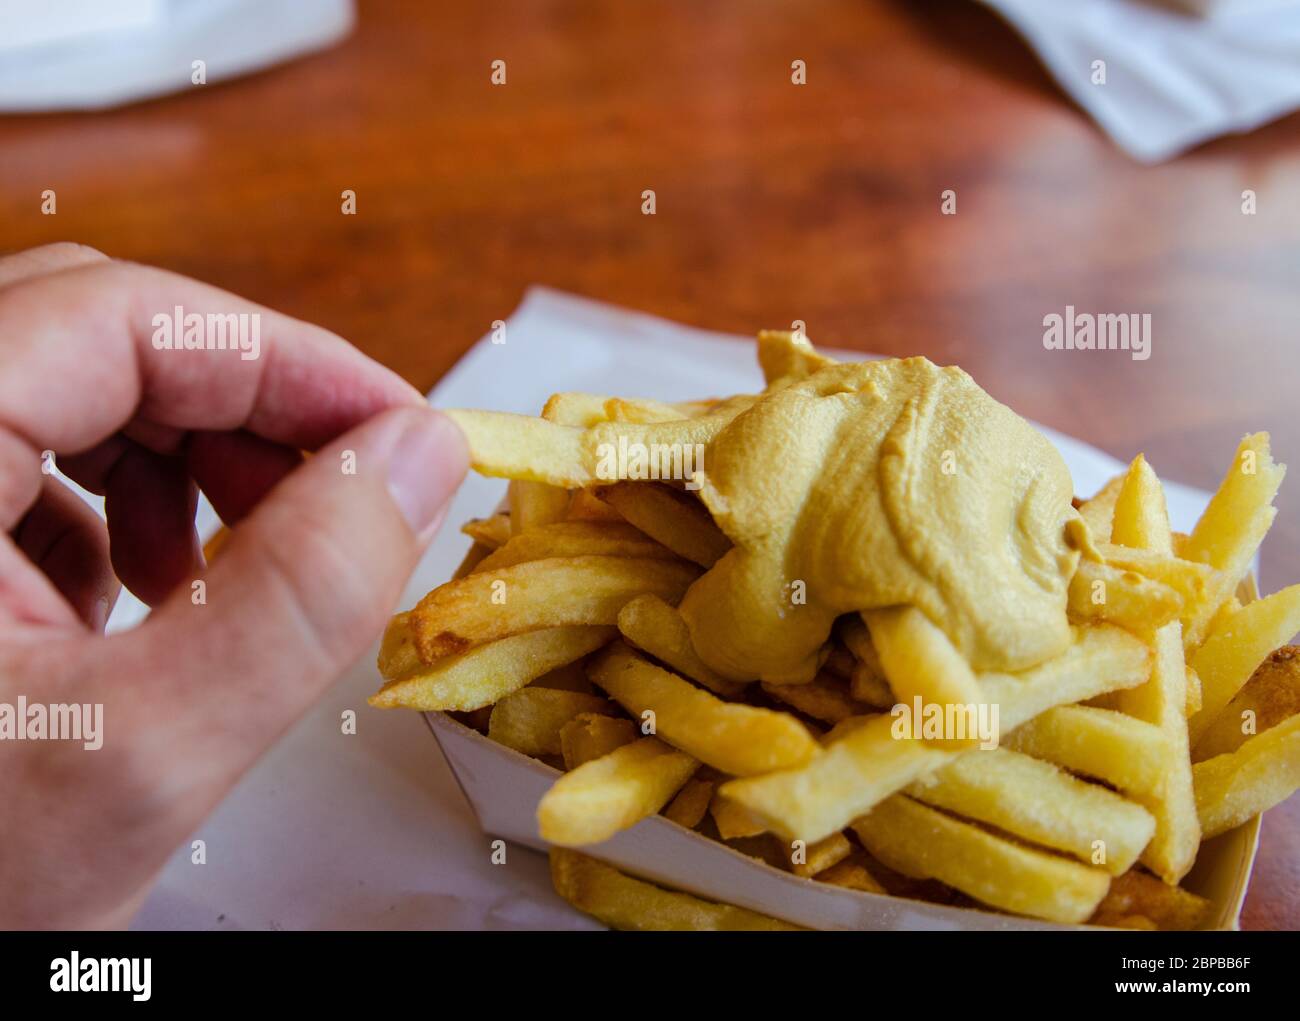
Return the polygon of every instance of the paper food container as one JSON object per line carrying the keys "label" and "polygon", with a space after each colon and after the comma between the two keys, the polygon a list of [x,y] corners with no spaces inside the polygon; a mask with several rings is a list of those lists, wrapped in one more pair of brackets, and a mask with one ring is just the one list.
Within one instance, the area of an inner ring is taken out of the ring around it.
{"label": "paper food container", "polygon": [[[1053,923],[977,909],[959,908],[850,890],[792,875],[660,816],[645,819],[604,842],[580,850],[643,879],[717,901],[733,904],[810,928],[824,930],[1058,930],[1096,928]],[[495,742],[443,712],[427,712],[424,717],[485,834],[545,852],[548,846],[538,833],[538,803],[562,771]],[[1196,863],[1181,885],[1211,902],[1205,929],[1236,930],[1258,846],[1260,823],[1258,815],[1237,828],[1202,844]],[[1253,580],[1238,592],[1245,602],[1255,597]]]}

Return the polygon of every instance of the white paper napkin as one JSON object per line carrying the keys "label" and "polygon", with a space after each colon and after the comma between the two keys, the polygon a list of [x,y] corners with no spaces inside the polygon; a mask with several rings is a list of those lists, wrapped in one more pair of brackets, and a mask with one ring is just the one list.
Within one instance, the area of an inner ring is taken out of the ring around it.
{"label": "white paper napkin", "polygon": [[264,68],[288,58],[331,45],[350,31],[354,20],[352,0],[125,0],[121,4],[104,0],[0,0],[0,111],[35,111],[65,109],[100,109],[193,87],[193,61],[203,60],[207,85]]}
{"label": "white paper napkin", "polygon": [[[1214,16],[1202,17],[1148,0],[982,0],[1007,18],[1036,52],[1054,78],[1126,152],[1142,162],[1159,162],[1212,137],[1251,130],[1300,106],[1300,6],[1289,0],[1265,5],[1211,4]],[[1093,84],[1094,61],[1105,61],[1105,84]]]}
{"label": "white paper napkin", "polygon": [[[595,928],[595,923],[568,907],[551,890],[545,857],[521,848],[509,847],[506,865],[492,865],[488,837],[481,833],[419,713],[371,710],[364,701],[378,686],[372,648],[260,762],[192,837],[205,841],[207,864],[192,864],[189,842],[174,854],[133,928]],[[508,321],[505,344],[481,340],[430,394],[432,404],[537,413],[548,396],[561,389],[673,399],[754,391],[762,387],[751,340],[710,333],[544,289],[533,289]],[[471,476],[449,509],[448,524],[416,571],[400,605],[407,608],[454,571],[470,542],[456,530],[461,521],[490,512],[504,494],[504,482]],[[1090,494],[1123,467],[1120,462],[1076,440],[1050,432],[1070,466],[1079,493]],[[1168,506],[1175,527],[1187,531],[1202,509],[1207,494],[1168,483]],[[341,734],[341,713],[349,708],[357,712],[357,734]],[[126,612],[113,617],[117,627],[129,621]]]}

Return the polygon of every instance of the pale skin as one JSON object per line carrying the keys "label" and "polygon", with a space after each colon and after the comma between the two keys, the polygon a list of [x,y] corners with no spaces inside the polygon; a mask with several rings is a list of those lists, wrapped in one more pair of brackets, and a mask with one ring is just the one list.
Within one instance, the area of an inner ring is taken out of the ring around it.
{"label": "pale skin", "polygon": [[[460,432],[404,381],[329,332],[180,276],[115,261],[80,245],[57,245],[0,257],[0,703],[101,703],[103,707],[103,746],[94,752],[73,741],[0,741],[0,928],[123,927],[138,909],[163,865],[250,766],[376,638],[466,469],[466,450]],[[180,305],[195,313],[260,313],[261,357],[244,361],[232,350],[158,351],[152,345],[152,316]],[[194,503],[200,487],[233,532],[219,559],[205,566],[193,526]],[[105,637],[102,629],[122,584],[154,608],[150,618],[136,630]],[[44,451],[53,451],[60,471],[106,499],[107,524],[41,464]],[[203,581],[203,601],[196,603],[194,581]]]}

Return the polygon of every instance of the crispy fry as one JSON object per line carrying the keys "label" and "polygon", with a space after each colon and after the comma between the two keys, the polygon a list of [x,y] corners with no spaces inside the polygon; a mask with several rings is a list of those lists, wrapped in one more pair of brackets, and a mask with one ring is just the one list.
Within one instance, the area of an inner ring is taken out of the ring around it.
{"label": "crispy fry", "polygon": [[798,857],[803,857],[802,862],[792,853],[790,868],[795,874],[805,878],[812,878],[845,860],[852,853],[852,845],[843,833],[834,833],[799,850]]}
{"label": "crispy fry", "polygon": [[794,930],[799,927],[741,908],[702,900],[686,894],[672,892],[626,875],[596,860],[575,852],[553,847],[550,854],[552,880],[557,893],[576,908],[615,929],[649,931],[707,930],[712,931],[750,930]]}
{"label": "crispy fry", "polygon": [[809,717],[833,724],[852,716],[860,715],[868,708],[855,702],[850,696],[847,682],[823,670],[808,684],[781,685],[764,682],[761,686],[768,695],[790,706]]}
{"label": "crispy fry", "polygon": [[600,495],[625,519],[650,537],[679,555],[706,568],[713,565],[730,547],[730,542],[712,520],[701,503],[664,485],[632,482],[613,485],[603,490]]}
{"label": "crispy fry", "polygon": [[509,513],[499,513],[487,518],[470,520],[460,528],[463,533],[491,549],[496,549],[502,546],[509,540],[511,533],[511,523]]}
{"label": "crispy fry", "polygon": [[650,736],[616,748],[599,758],[584,763],[558,779],[538,804],[537,818],[542,839],[561,846],[580,846],[602,842],[646,817],[656,814],[676,793],[699,766],[696,760]]}
{"label": "crispy fry", "polygon": [[852,890],[886,896],[886,891],[865,866],[853,861],[845,860],[817,874],[814,878],[818,881]]}
{"label": "crispy fry", "polygon": [[1256,553],[1277,512],[1272,503],[1286,471],[1285,466],[1272,462],[1268,433],[1258,433],[1242,439],[1232,464],[1180,554],[1187,559],[1209,564],[1221,573],[1216,591],[1195,614],[1184,620],[1185,649],[1194,649],[1205,639],[1209,623],[1221,604],[1232,595],[1239,579],[1247,575]]}
{"label": "crispy fry", "polygon": [[1250,679],[1211,724],[1193,748],[1193,761],[1199,761],[1236,750],[1251,735],[1262,732],[1300,712],[1300,646],[1285,646],[1274,651],[1256,670]]}
{"label": "crispy fry", "polygon": [[735,698],[745,686],[723,678],[702,662],[692,645],[688,628],[676,609],[657,596],[643,595],[629,601],[620,611],[618,617],[619,630],[628,641],[681,674],[724,697]]}
{"label": "crispy fry", "polygon": [[970,824],[952,818],[899,794],[880,803],[867,815],[853,823],[853,828],[869,852],[890,868],[916,878],[933,878],[964,892],[982,902],[1013,913],[1065,923],[1081,923],[1092,915],[1108,890],[1111,881],[1106,872],[1012,842]]}
{"label": "crispy fry", "polygon": [[1175,886],[1171,886],[1142,871],[1134,869],[1114,879],[1106,896],[1088,924],[1121,928],[1149,928],[1167,931],[1193,930],[1201,928],[1209,912],[1210,904],[1206,899]]}
{"label": "crispy fry", "polygon": [[1168,741],[1160,727],[1113,710],[1069,704],[1048,710],[1014,731],[1004,742],[1004,747],[1051,762],[1077,773],[1101,780],[1126,793],[1152,795],[1159,790],[1169,756]]}
{"label": "crispy fry", "polygon": [[507,494],[512,536],[518,536],[544,525],[563,520],[571,497],[567,489],[532,481],[512,480],[508,487]]}
{"label": "crispy fry", "polygon": [[[1168,752],[1162,785],[1154,793],[1134,792],[1155,818],[1155,833],[1142,855],[1142,863],[1168,883],[1176,884],[1194,864],[1201,839],[1192,786],[1186,706],[1186,668],[1181,622],[1174,621],[1154,631],[1152,676],[1147,683],[1120,693],[1117,706],[1123,712],[1159,727],[1166,739]],[[1132,463],[1116,503],[1111,539],[1117,544],[1167,555],[1172,553],[1172,540],[1162,484],[1140,454]]]}
{"label": "crispy fry", "polygon": [[751,816],[746,809],[715,791],[709,806],[709,812],[722,840],[731,840],[756,836],[765,832],[765,827]]}
{"label": "crispy fry", "polygon": [[425,596],[411,613],[409,623],[420,658],[427,663],[509,635],[547,627],[574,625],[614,625],[622,605],[639,594],[652,593],[676,602],[699,572],[696,566],[664,559],[581,556],[538,560],[517,564],[498,571],[478,573],[441,586]]}
{"label": "crispy fry", "polygon": [[597,495],[603,487],[590,487],[572,491],[570,503],[566,519],[574,521],[598,521],[623,523],[624,519],[616,510]]}
{"label": "crispy fry", "polygon": [[388,680],[392,680],[414,671],[422,665],[415,647],[413,635],[410,628],[410,611],[395,614],[390,620],[382,637],[378,654],[377,665],[381,676]]}
{"label": "crispy fry", "polygon": [[604,757],[619,748],[634,742],[639,736],[636,726],[630,720],[590,713],[580,713],[564,725],[560,731],[561,751],[566,770],[574,770],[588,762]]}
{"label": "crispy fry", "polygon": [[525,687],[506,696],[493,705],[488,727],[488,738],[524,754],[537,756],[562,754],[561,731],[565,724],[581,713],[613,715],[617,712],[611,702],[598,696],[553,689]]}
{"label": "crispy fry", "polygon": [[820,753],[818,744],[805,727],[789,715],[755,707],[722,702],[717,697],[644,660],[621,642],[616,642],[599,655],[589,667],[589,676],[637,719],[652,712],[657,734],[664,740],[729,775],[747,776],[802,764]]}
{"label": "crispy fry", "polygon": [[505,545],[482,560],[471,573],[495,572],[516,564],[553,557],[608,556],[631,558],[674,559],[675,554],[627,523],[580,521],[559,521],[537,526],[510,539]]}
{"label": "crispy fry", "polygon": [[[803,766],[766,775],[732,780],[720,789],[745,806],[772,831],[787,839],[817,840],[844,827],[885,798],[963,753],[918,741],[894,739],[892,716],[880,715],[859,726],[852,719],[837,725],[843,736],[826,744],[822,754]],[[1137,685],[1148,679],[1150,654],[1140,641],[1120,629],[1103,626],[1084,629],[1063,655],[1019,675],[983,674],[979,680],[990,702],[999,704],[1001,728],[1009,731],[1051,707],[1079,701],[1107,691]]]}
{"label": "crispy fry", "polygon": [[664,817],[688,829],[693,829],[698,826],[708,811],[714,792],[714,782],[692,776],[663,811]]}
{"label": "crispy fry", "polygon": [[[891,690],[900,702],[910,704],[915,698],[938,705],[977,705],[985,699],[969,663],[943,631],[930,621],[920,609],[909,606],[869,611],[863,615]],[[950,736],[934,743],[955,747],[969,745],[973,739],[959,740]]]}
{"label": "crispy fry", "polygon": [[615,633],[613,628],[573,626],[544,629],[505,638],[473,649],[466,653],[441,659],[427,667],[417,663],[414,669],[391,680],[369,699],[369,704],[379,708],[403,707],[425,711],[444,710],[468,711],[492,704],[550,671],[579,659],[610,641]]}
{"label": "crispy fry", "polygon": [[585,429],[599,422],[607,421],[606,404],[611,398],[604,395],[576,392],[561,392],[553,395],[548,399],[543,409],[541,417],[554,424]]}
{"label": "crispy fry", "polygon": [[1029,842],[1066,853],[1118,876],[1128,871],[1153,835],[1156,821],[1144,808],[1105,788],[1076,779],[1050,763],[1002,748],[963,755],[905,789],[909,796],[924,803],[984,823]]}
{"label": "crispy fry", "polygon": [[1150,630],[1176,620],[1185,605],[1178,592],[1169,586],[1131,571],[1085,559],[1080,564],[1069,585],[1068,610],[1072,620],[1083,622],[1108,622],[1133,630]]}
{"label": "crispy fry", "polygon": [[546,483],[568,489],[591,485],[597,481],[588,467],[583,448],[584,430],[552,423],[542,418],[508,413],[452,409],[445,412],[461,429],[467,439],[472,467],[482,475]]}
{"label": "crispy fry", "polygon": [[1202,709],[1187,722],[1193,744],[1198,743],[1227,705],[1274,649],[1286,643],[1300,630],[1300,585],[1293,586],[1247,604],[1236,614],[1224,620],[1219,629],[1209,635],[1190,661],[1200,678],[1202,687]]}
{"label": "crispy fry", "polygon": [[878,654],[865,624],[859,615],[854,614],[841,619],[837,628],[842,639],[857,661],[850,676],[850,693],[852,698],[875,708],[887,708],[895,704],[896,700],[885,676]]}
{"label": "crispy fry", "polygon": [[1196,801],[1202,829],[1206,839],[1227,831],[1286,799],[1300,786],[1300,716],[1292,716],[1280,724],[1249,738],[1234,751],[1198,763],[1193,767]]}
{"label": "crispy fry", "polygon": [[1114,508],[1125,477],[1124,473],[1120,473],[1108,481],[1104,487],[1090,499],[1081,503],[1078,509],[1081,516],[1088,526],[1092,539],[1097,543],[1110,541]]}

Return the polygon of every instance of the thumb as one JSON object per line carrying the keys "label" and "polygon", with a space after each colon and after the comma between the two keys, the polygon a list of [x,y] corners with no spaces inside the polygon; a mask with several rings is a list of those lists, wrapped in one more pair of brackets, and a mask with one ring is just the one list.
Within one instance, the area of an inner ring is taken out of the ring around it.
{"label": "thumb", "polygon": [[194,585],[180,588],[138,632],[143,674],[157,679],[141,686],[141,712],[153,742],[159,741],[223,786],[250,764],[377,637],[467,468],[467,451],[463,436],[448,418],[423,406],[389,409],[334,441],[280,482],[232,534],[219,559]]}

